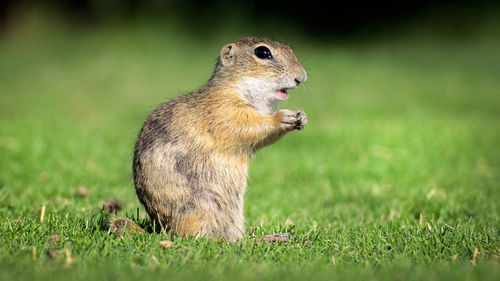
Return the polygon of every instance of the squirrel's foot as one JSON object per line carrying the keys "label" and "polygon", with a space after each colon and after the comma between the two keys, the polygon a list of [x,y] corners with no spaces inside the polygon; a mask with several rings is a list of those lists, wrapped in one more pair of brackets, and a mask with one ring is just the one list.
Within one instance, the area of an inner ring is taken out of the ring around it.
{"label": "squirrel's foot", "polygon": [[294,235],[287,233],[276,233],[278,234],[266,235],[267,236],[251,239],[251,241],[263,241],[269,243],[282,242],[286,242],[290,241],[294,239]]}
{"label": "squirrel's foot", "polygon": [[307,116],[305,112],[301,109],[300,109],[296,111],[288,110],[285,109],[278,112],[280,116],[281,126],[284,129],[290,131],[295,129],[300,130],[304,129],[304,125],[307,124]]}

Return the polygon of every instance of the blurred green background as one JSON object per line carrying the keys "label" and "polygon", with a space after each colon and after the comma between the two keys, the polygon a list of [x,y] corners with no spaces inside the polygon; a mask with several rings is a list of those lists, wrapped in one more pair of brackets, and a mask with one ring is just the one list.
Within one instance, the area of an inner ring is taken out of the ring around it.
{"label": "blurred green background", "polygon": [[[159,274],[195,268],[215,278],[219,274],[262,274],[269,279],[285,276],[325,278],[332,272],[348,279],[354,271],[362,277],[412,276],[409,264],[439,264],[445,266],[429,276],[426,268],[415,270],[412,279],[450,277],[471,280],[498,277],[500,177],[500,7],[494,2],[439,1],[356,3],[334,2],[333,8],[319,2],[141,1],[3,1],[0,5],[0,213],[2,217],[0,265],[5,279],[16,276],[64,279],[64,275],[51,275],[63,267],[44,256],[48,236],[56,231],[64,237],[59,249],[70,248],[77,259],[69,273],[82,277],[78,273],[128,272],[131,263],[149,267],[152,255],[160,259]],[[308,114],[309,123],[304,131],[291,133],[276,144],[258,153],[251,165],[245,209],[249,237],[287,230],[297,235],[297,251],[281,246],[262,248],[258,258],[251,249],[220,248],[216,245],[177,240],[178,253],[157,252],[154,248],[161,234],[120,242],[101,237],[99,230],[86,230],[109,198],[117,198],[124,207],[117,215],[132,217],[139,209],[141,219],[147,218],[137,199],[130,176],[134,141],[145,117],[160,103],[200,87],[210,76],[222,45],[251,34],[289,43],[308,72],[308,81],[292,92],[281,108],[303,108]],[[478,261],[486,267],[471,267],[475,245],[479,250]],[[40,207],[47,206],[47,224],[39,224]],[[310,275],[287,270],[308,264]],[[334,255],[341,269],[326,268]],[[78,196],[77,186],[85,186],[89,195]],[[32,246],[38,249],[38,260],[32,261]],[[382,264],[404,268],[379,270]],[[141,278],[132,274],[117,279]],[[196,273],[183,279],[197,279]],[[419,225],[421,214],[425,224]]]}

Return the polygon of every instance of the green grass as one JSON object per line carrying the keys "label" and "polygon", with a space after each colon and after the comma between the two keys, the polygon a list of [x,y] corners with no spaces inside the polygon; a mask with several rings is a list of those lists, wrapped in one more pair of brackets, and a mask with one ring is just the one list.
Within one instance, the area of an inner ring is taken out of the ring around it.
{"label": "green grass", "polygon": [[[38,23],[24,26],[0,39],[0,273],[1,280],[88,280],[92,278],[124,280],[206,279],[229,280],[323,279],[428,280],[497,280],[500,276],[499,256],[500,198],[500,42],[493,36],[482,34],[455,40],[442,40],[437,37],[413,36],[386,38],[377,42],[323,43],[275,37],[292,43],[298,56],[308,70],[309,78],[281,107],[293,109],[302,108],[308,113],[309,123],[304,131],[291,133],[278,143],[258,153],[251,165],[245,212],[249,238],[283,231],[295,234],[294,242],[280,244],[250,243],[247,239],[239,243],[173,238],[174,246],[168,249],[160,249],[157,242],[166,239],[164,233],[130,235],[117,239],[110,235],[100,211],[106,199],[117,198],[124,204],[119,214],[147,224],[145,212],[138,201],[130,178],[133,143],[143,120],[159,103],[197,88],[209,78],[220,47],[242,34],[234,31],[222,33],[210,40],[196,38],[168,26],[135,25],[87,30],[65,30]],[[54,246],[47,242],[53,232],[61,236],[61,244]],[[89,196],[79,197],[75,190],[81,184],[89,190]],[[59,256],[52,260],[45,255],[48,249],[58,250]],[[46,205],[45,220],[40,224],[40,210]],[[67,264],[66,252],[71,252],[72,262]]]}

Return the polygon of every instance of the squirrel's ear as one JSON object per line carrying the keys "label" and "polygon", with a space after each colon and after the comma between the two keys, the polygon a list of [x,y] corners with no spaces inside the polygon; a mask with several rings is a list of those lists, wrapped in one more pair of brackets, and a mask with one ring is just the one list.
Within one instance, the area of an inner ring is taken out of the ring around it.
{"label": "squirrel's ear", "polygon": [[235,46],[232,44],[226,44],[222,49],[220,53],[220,59],[221,63],[225,66],[229,66],[233,64],[235,60]]}

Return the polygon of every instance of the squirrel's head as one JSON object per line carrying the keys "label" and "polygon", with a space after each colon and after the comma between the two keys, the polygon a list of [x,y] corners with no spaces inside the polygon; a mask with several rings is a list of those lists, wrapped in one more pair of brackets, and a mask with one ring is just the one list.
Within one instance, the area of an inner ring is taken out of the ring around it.
{"label": "squirrel's head", "polygon": [[307,79],[307,75],[304,69],[297,59],[291,48],[285,44],[264,38],[246,37],[226,45],[221,50],[213,78],[217,77],[226,81],[230,81],[235,84],[237,91],[242,95],[245,100],[254,105],[261,114],[266,115],[272,114],[279,102],[288,98],[288,90],[296,87]]}

